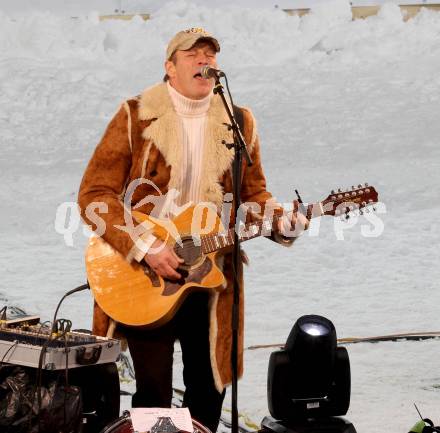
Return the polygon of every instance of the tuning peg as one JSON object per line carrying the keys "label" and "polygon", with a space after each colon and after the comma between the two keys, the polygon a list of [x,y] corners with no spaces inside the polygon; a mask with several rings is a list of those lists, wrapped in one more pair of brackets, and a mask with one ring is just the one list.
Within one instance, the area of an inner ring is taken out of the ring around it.
{"label": "tuning peg", "polygon": [[347,214],[345,214],[345,218],[347,221],[350,217],[350,216],[347,212]]}
{"label": "tuning peg", "polygon": [[362,213],[364,213],[362,209],[359,209],[359,214],[362,215],[364,214]]}
{"label": "tuning peg", "polygon": [[368,187],[369,186],[368,183],[365,183],[365,187]]}
{"label": "tuning peg", "polygon": [[342,190],[341,188],[338,188],[338,191],[339,193],[343,191]]}
{"label": "tuning peg", "polygon": [[363,187],[362,186],[360,183],[358,186],[359,189]]}
{"label": "tuning peg", "polygon": [[374,212],[378,209],[377,208],[373,206],[372,209]]}
{"label": "tuning peg", "polygon": [[355,186],[353,184],[351,188],[353,189],[351,190],[355,190]]}
{"label": "tuning peg", "polygon": [[331,190],[331,193],[332,195],[335,194],[335,190]]}

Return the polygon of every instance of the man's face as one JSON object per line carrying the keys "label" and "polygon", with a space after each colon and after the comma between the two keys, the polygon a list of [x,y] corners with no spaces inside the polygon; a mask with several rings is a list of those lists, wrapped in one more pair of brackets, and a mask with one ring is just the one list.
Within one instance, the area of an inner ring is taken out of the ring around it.
{"label": "man's face", "polygon": [[209,65],[216,68],[216,52],[213,45],[208,42],[202,41],[196,43],[193,47],[188,50],[182,51],[180,50],[176,51],[173,57],[174,61],[166,61],[165,68],[168,75],[170,84],[182,95],[191,99],[202,99],[209,95],[212,90],[214,83],[214,79],[205,79],[200,76],[200,69],[205,65]]}

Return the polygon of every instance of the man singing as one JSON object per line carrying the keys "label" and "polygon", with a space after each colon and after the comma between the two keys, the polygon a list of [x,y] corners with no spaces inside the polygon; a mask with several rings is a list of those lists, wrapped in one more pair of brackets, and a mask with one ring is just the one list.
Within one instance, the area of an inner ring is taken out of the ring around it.
{"label": "man singing", "polygon": [[[87,209],[92,203],[104,203],[108,211],[100,214],[107,227],[101,237],[131,263],[145,263],[156,275],[175,281],[181,278],[181,258],[149,230],[137,237],[132,230],[125,230],[127,211],[140,204],[136,210],[149,215],[154,207],[154,198],[164,197],[171,191],[178,191],[172,196],[174,208],[162,203],[162,213],[172,217],[174,210],[191,203],[209,202],[221,211],[224,195],[232,192],[232,174],[233,150],[224,145],[233,142],[232,132],[228,126],[230,122],[219,96],[213,94],[214,79],[204,79],[200,73],[203,66],[207,65],[217,68],[216,57],[221,48],[217,39],[200,28],[192,28],[176,34],[169,43],[166,52],[164,81],[147,89],[139,96],[125,101],[108,126],[87,167],[79,192],[79,203],[84,220],[94,226]],[[199,291],[188,296],[170,321],[156,329],[147,329],[117,325],[127,339],[136,374],[136,390],[132,402],[133,407],[170,407],[172,396],[172,370],[174,342],[179,339],[183,357],[184,402],[193,417],[205,425],[214,433],[217,429],[226,387],[231,381],[231,355],[232,260],[230,252],[225,252],[222,263],[226,284],[220,292]],[[261,217],[269,204],[274,208],[274,199],[267,190],[260,158],[260,149],[255,120],[250,110],[241,108],[243,119],[243,134],[254,165],[249,166],[243,160],[241,201],[261,204],[261,211],[249,215],[251,221]],[[95,304],[93,329],[95,334],[106,336],[110,322],[108,316]],[[239,377],[243,370],[243,284],[240,295],[239,360]],[[274,231],[271,238],[285,245],[290,245],[293,241]],[[296,224],[296,218],[293,214],[288,223]]]}

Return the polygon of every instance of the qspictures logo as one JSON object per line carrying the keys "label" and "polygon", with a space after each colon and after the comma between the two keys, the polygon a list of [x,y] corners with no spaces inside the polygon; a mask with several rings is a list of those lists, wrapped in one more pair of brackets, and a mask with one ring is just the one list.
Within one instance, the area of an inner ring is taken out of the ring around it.
{"label": "qspictures logo", "polygon": [[[259,235],[269,236],[274,229],[287,238],[296,238],[303,235],[318,237],[321,231],[321,218],[313,218],[306,231],[307,218],[329,215],[333,217],[333,231],[337,240],[345,240],[344,232],[355,230],[360,230],[362,237],[375,238],[381,236],[386,226],[380,216],[386,213],[385,203],[362,201],[362,194],[367,194],[371,188],[365,187],[346,193],[332,193],[322,202],[311,204],[305,203],[298,207],[298,202],[280,203],[271,200],[265,203],[247,202],[241,204],[233,228],[242,240],[256,236],[255,225],[244,224],[250,213],[259,215]],[[112,230],[119,230],[129,235],[134,244],[141,246],[148,234],[152,233],[159,224],[177,243],[181,243],[181,234],[172,220],[192,206],[191,234],[194,234],[194,243],[200,242],[202,237],[210,233],[215,229],[218,215],[224,228],[229,229],[233,207],[232,194],[225,194],[220,210],[211,202],[191,203],[181,203],[181,192],[172,188],[165,194],[150,180],[141,178],[133,181],[128,185],[123,200],[118,200],[125,223],[112,226]],[[102,202],[91,202],[83,212],[88,224],[82,224],[80,211],[76,202],[63,202],[57,208],[54,225],[57,233],[63,236],[65,244],[70,247],[74,247],[74,237],[80,230],[87,239],[92,234],[105,237],[109,212],[108,203]],[[133,205],[132,201],[135,190],[144,183],[150,185],[156,193],[145,197]],[[139,223],[132,213],[141,209],[148,205],[151,209],[148,217]],[[276,211],[283,208],[282,214]],[[148,253],[155,253],[152,249]]]}

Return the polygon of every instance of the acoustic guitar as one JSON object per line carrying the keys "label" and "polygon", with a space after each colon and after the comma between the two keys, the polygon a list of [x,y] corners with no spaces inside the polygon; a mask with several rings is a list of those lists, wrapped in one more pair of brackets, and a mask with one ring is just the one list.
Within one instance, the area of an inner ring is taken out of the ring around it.
{"label": "acoustic guitar", "polygon": [[[115,321],[129,326],[158,327],[171,319],[188,294],[195,290],[223,291],[225,279],[218,262],[222,253],[234,244],[234,227],[224,231],[221,220],[215,211],[205,207],[201,215],[199,207],[189,207],[167,224],[133,210],[133,216],[140,221],[149,220],[155,224],[153,233],[173,248],[184,261],[177,271],[183,276],[179,281],[167,280],[157,275],[144,263],[128,263],[122,255],[114,249],[100,237],[91,236],[86,253],[86,268],[90,287],[96,301],[103,311]],[[303,211],[309,219],[324,215],[337,216],[348,218],[350,212],[357,210],[362,213],[362,208],[378,202],[378,195],[375,188],[366,184],[346,191],[333,191],[323,201],[308,205]],[[274,216],[271,220],[263,218],[257,222],[240,226],[238,231],[240,242],[261,236],[269,236],[278,223],[279,216]]]}

